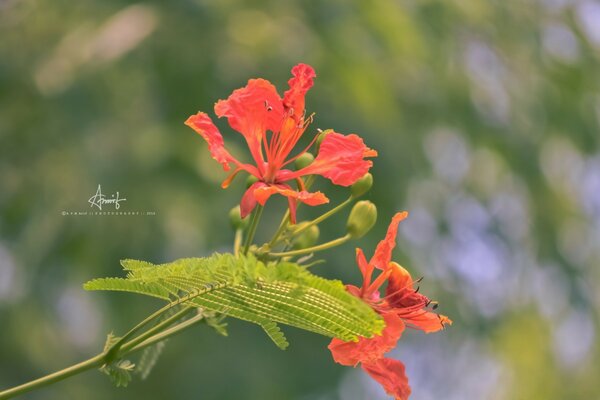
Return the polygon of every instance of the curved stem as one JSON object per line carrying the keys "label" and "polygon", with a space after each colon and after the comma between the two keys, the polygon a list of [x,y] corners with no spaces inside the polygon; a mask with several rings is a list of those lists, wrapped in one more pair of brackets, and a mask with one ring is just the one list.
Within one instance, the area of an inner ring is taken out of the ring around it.
{"label": "curved stem", "polygon": [[320,223],[331,216],[338,212],[348,205],[355,199],[351,195],[348,199],[338,205],[315,219],[295,230],[291,232],[294,236],[304,231],[312,226]]}
{"label": "curved stem", "polygon": [[126,343],[121,346],[121,351],[126,354],[130,349],[143,342],[147,339],[158,333],[162,330],[175,322],[194,309],[195,308],[191,306],[187,306],[172,316],[168,318],[134,339]]}
{"label": "curved stem", "polygon": [[105,362],[106,353],[101,353],[87,360],[64,369],[45,376],[7,390],[0,392],[0,400],[8,399],[28,392],[41,387],[49,385],[53,383],[58,382],[72,376],[91,369],[102,366]]}
{"label": "curved stem", "polygon": [[346,234],[346,235],[337,239],[315,246],[303,249],[296,250],[278,253],[268,253],[272,256],[277,257],[286,257],[299,255],[311,253],[328,249],[342,244],[346,242],[351,238],[350,234]]}
{"label": "curved stem", "polygon": [[260,219],[264,208],[260,205],[257,205],[252,218],[251,224],[249,228],[244,247],[243,254],[246,255],[252,242]]}
{"label": "curved stem", "polygon": [[127,354],[133,353],[143,349],[151,345],[166,339],[202,321],[205,317],[201,314],[198,315],[189,319],[162,332],[150,337],[144,341],[132,347],[128,349]]}
{"label": "curved stem", "polygon": [[[123,344],[117,348],[115,354],[109,354],[110,350],[101,353],[87,360],[61,370],[12,388],[0,392],[0,400],[9,399],[31,391],[60,381],[88,370],[100,367],[116,358],[120,358],[149,346],[155,343],[166,339],[171,336],[192,326],[201,321],[204,317],[202,313],[161,332],[159,331],[182,317],[185,313],[190,311],[194,307],[186,307],[171,317],[157,325],[143,334],[136,338]],[[165,311],[165,306],[134,327],[130,332],[134,332],[161,313]]]}

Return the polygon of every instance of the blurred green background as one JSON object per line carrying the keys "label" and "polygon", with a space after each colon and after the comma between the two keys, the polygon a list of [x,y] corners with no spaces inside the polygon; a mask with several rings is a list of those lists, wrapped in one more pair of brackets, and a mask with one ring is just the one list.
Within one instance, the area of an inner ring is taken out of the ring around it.
{"label": "blurred green background", "polygon": [[[416,276],[425,276],[420,290],[441,302],[440,311],[454,319],[452,328],[437,334],[406,333],[393,354],[406,364],[415,399],[600,399],[600,351],[597,337],[600,269],[600,2],[593,0],[486,1],[482,0],[275,1],[193,0],[135,3],[123,1],[0,0],[0,389],[14,385],[97,354],[108,332],[122,333],[161,303],[134,295],[83,292],[81,284],[92,277],[120,275],[119,258],[136,258],[159,262],[229,250],[233,239],[226,212],[238,202],[244,186],[241,178],[225,191],[218,187],[225,175],[209,155],[205,142],[182,122],[199,109],[212,114],[212,104],[253,77],[269,78],[283,94],[291,66],[302,61],[314,66],[319,76],[307,99],[307,110],[317,112],[311,129],[330,127],[341,133],[358,133],[380,154],[373,169],[376,183],[368,198],[378,205],[380,220],[368,237],[330,252],[314,272],[356,284],[360,278],[353,257],[357,244],[370,255],[396,210],[412,212],[402,226],[396,258]],[[324,338],[289,328],[290,350],[280,352],[256,326],[230,320],[230,337],[224,338],[201,326],[169,342],[161,359],[147,381],[134,380],[128,389],[115,389],[101,373],[90,372],[25,397],[32,399],[384,399],[383,392],[360,371],[333,364]],[[106,195],[119,191],[124,211],[153,211],[155,215],[123,216],[62,216],[62,211],[85,210],[99,183]],[[273,200],[258,236],[266,240],[280,217],[284,201]],[[322,241],[344,234],[343,214],[322,228]],[[245,155],[241,138],[219,120],[227,145]],[[335,202],[345,198],[347,191],[322,182],[320,186]],[[300,210],[301,218],[314,215],[325,208]]]}

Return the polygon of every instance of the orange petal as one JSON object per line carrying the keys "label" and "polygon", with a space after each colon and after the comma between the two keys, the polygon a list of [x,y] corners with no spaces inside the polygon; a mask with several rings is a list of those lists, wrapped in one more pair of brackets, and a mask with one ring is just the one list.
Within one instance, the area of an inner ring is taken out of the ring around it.
{"label": "orange petal", "polygon": [[215,104],[215,113],[220,117],[227,117],[230,126],[244,136],[254,159],[258,166],[262,168],[263,158],[261,144],[267,130],[278,131],[283,119],[284,114],[282,101],[274,86],[269,81],[262,79],[251,79],[245,87],[236,90],[225,100],[221,100]]}
{"label": "orange petal", "polygon": [[244,218],[251,213],[256,206],[257,200],[254,194],[255,190],[266,185],[265,183],[258,181],[260,182],[256,182],[249,187],[244,194],[240,202],[240,213],[242,218]]}
{"label": "orange petal", "polygon": [[199,111],[196,115],[192,115],[186,120],[185,124],[193,129],[205,139],[208,144],[210,153],[211,153],[213,159],[222,164],[224,170],[229,171],[231,162],[237,165],[242,164],[234,158],[225,148],[223,138],[218,129],[207,114]]}
{"label": "orange petal", "polygon": [[447,325],[451,325],[452,321],[447,317],[443,315],[439,315],[433,312],[423,309],[418,312],[414,312],[405,316],[401,312],[398,314],[405,322],[410,327],[421,330],[426,333],[436,332],[442,329]]}
{"label": "orange petal", "polygon": [[370,338],[359,337],[358,342],[346,342],[336,338],[331,341],[328,347],[330,350],[335,361],[340,364],[348,366],[354,366],[360,362],[367,363],[373,362],[383,357],[384,355],[395,347],[404,330],[404,325],[401,319],[391,312],[383,315],[386,325],[381,335],[376,335]]}
{"label": "orange petal", "polygon": [[312,164],[294,173],[294,177],[313,174],[321,175],[331,180],[334,184],[344,186],[349,186],[353,184],[367,173],[372,166],[372,162],[364,159],[368,157],[373,157],[377,155],[376,151],[368,148],[360,137],[354,134],[344,135],[333,132],[326,136],[320,146],[318,155]]}
{"label": "orange petal", "polygon": [[362,368],[376,381],[385,389],[386,393],[394,397],[395,400],[406,400],[409,398],[411,391],[405,371],[405,368],[402,362],[388,358],[383,358],[372,363],[363,363]]}
{"label": "orange petal", "polygon": [[404,212],[400,212],[394,215],[390,224],[385,238],[381,241],[380,241],[370,262],[372,264],[377,268],[382,269],[386,269],[391,260],[392,251],[396,245],[396,237],[399,223],[409,215],[405,210]]}
{"label": "orange petal", "polygon": [[274,194],[279,194],[296,199],[308,205],[314,206],[324,204],[329,202],[329,200],[322,192],[317,192],[297,191],[283,185],[269,185],[258,188],[253,192],[259,204],[264,205],[269,198]]}
{"label": "orange petal", "polygon": [[305,96],[307,92],[313,85],[313,81],[316,76],[314,69],[310,66],[306,64],[298,64],[291,69],[293,77],[289,79],[288,83],[290,88],[284,94],[283,105],[288,110],[292,110],[296,121],[300,121],[304,117],[305,101]]}

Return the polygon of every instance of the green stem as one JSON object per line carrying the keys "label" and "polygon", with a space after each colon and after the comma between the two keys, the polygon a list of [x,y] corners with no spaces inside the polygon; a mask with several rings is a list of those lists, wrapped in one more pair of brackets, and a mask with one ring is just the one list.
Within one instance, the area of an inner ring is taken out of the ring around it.
{"label": "green stem", "polygon": [[156,343],[164,340],[200,322],[204,319],[204,315],[198,313],[198,315],[189,319],[162,332],[150,337],[144,341],[136,345],[131,347],[126,345],[128,349],[127,354],[133,353],[143,349]]}
{"label": "green stem", "polygon": [[350,196],[349,198],[335,207],[313,220],[297,229],[291,232],[292,235],[297,235],[304,231],[312,226],[320,223],[331,216],[340,211],[354,200],[354,196]]}
{"label": "green stem", "polygon": [[168,318],[134,339],[126,343],[121,347],[121,351],[127,353],[129,349],[133,348],[138,344],[143,342],[147,339],[158,333],[165,328],[169,326],[175,322],[194,309],[195,308],[191,306],[187,306],[172,316]]}
{"label": "green stem", "polygon": [[240,249],[241,247],[243,236],[243,230],[241,229],[236,229],[234,241],[234,254],[236,257],[239,256]]}
{"label": "green stem", "polygon": [[303,249],[278,253],[268,253],[272,256],[277,257],[286,257],[299,255],[311,253],[328,249],[342,244],[346,242],[351,238],[350,234],[346,234],[346,235],[337,239],[315,246]]}
{"label": "green stem", "polygon": [[270,249],[271,248],[275,246],[278,243],[280,235],[283,233],[289,222],[289,216],[290,214],[289,207],[284,214],[284,215],[280,224],[276,232],[271,240],[268,245]]}
{"label": "green stem", "polygon": [[251,224],[249,228],[244,247],[243,254],[246,255],[252,242],[260,219],[263,211],[263,206],[257,205],[252,218]]}
{"label": "green stem", "polygon": [[7,399],[26,393],[35,389],[49,385],[60,381],[72,376],[94,368],[102,366],[105,362],[106,353],[102,353],[87,360],[64,369],[26,383],[1,392],[0,393],[0,399]]}
{"label": "green stem", "polygon": [[[87,360],[64,369],[15,387],[0,392],[0,400],[9,399],[31,391],[60,381],[88,370],[100,367],[109,362],[109,352],[103,352]],[[115,357],[121,358],[129,354],[136,352],[176,334],[202,321],[204,317],[201,313],[166,330],[152,335],[145,334],[122,345]],[[151,331],[155,332],[169,325],[182,316],[184,311],[188,312],[191,308],[186,307],[186,309],[182,310],[173,316],[159,324],[146,333]],[[143,336],[145,338],[141,341],[138,339]],[[143,321],[152,319],[150,317]]]}

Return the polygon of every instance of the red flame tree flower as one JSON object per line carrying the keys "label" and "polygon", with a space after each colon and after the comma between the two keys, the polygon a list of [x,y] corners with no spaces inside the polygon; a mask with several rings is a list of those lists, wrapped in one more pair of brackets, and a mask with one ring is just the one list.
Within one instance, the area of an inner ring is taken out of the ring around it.
{"label": "red flame tree flower", "polygon": [[[388,229],[386,237],[379,243],[371,260],[367,261],[361,249],[356,249],[357,263],[363,277],[363,283],[360,288],[347,284],[347,291],[364,301],[383,317],[386,325],[381,335],[370,338],[361,338],[356,342],[347,342],[334,338],[328,346],[336,363],[348,366],[355,366],[359,364],[375,380],[382,385],[386,392],[399,400],[406,400],[411,392],[405,372],[404,366],[400,361],[383,357],[386,353],[393,349],[406,327],[416,328],[427,333],[438,331],[452,322],[448,317],[430,311],[429,306],[434,303],[415,289],[413,280],[407,270],[391,260],[392,251],[395,246],[398,225],[408,214],[404,212],[395,214]],[[387,280],[387,285],[384,298],[380,294],[380,288]],[[372,281],[373,273],[377,269],[383,271]]]}
{"label": "red flame tree flower", "polygon": [[[225,147],[222,135],[206,113],[200,112],[188,118],[186,123],[207,141],[211,155],[227,171],[234,165],[234,171],[221,185],[225,189],[237,173],[245,171],[259,180],[251,185],[243,195],[240,205],[242,218],[246,216],[259,204],[263,206],[272,194],[280,194],[288,198],[291,219],[294,224],[297,201],[313,206],[328,203],[328,199],[322,192],[307,192],[301,177],[309,175],[321,175],[337,185],[350,186],[368,172],[373,163],[365,158],[376,157],[377,152],[367,147],[361,138],[355,134],[343,135],[333,131],[324,138],[315,159],[310,165],[295,171],[285,168],[310,148],[316,139],[316,134],[309,146],[294,157],[289,156],[312,120],[312,116],[306,117],[305,106],[305,95],[312,86],[316,75],[313,68],[305,64],[299,64],[292,68],[292,78],[288,81],[289,87],[282,99],[269,81],[262,79],[251,79],[245,87],[236,90],[225,100],[218,101],[215,105],[215,114],[219,117],[226,117],[231,128],[243,134],[255,164],[243,163],[233,157]],[[290,180],[297,182],[298,189],[293,189],[289,184]]]}

